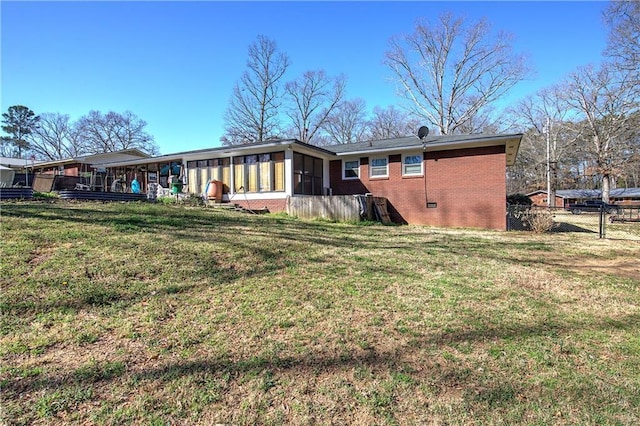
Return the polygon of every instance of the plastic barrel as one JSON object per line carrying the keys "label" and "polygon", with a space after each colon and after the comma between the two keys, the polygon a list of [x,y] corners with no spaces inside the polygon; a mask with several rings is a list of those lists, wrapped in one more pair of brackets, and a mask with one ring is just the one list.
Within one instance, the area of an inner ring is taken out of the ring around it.
{"label": "plastic barrel", "polygon": [[213,200],[216,202],[222,202],[223,182],[218,180],[211,180],[207,186],[207,200]]}

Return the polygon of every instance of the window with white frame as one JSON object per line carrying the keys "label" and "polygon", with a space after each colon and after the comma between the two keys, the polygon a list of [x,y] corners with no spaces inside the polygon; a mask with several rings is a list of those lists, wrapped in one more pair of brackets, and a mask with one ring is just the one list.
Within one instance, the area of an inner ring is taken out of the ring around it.
{"label": "window with white frame", "polygon": [[402,162],[402,172],[403,176],[422,175],[423,173],[423,156],[420,154],[415,154],[413,155],[404,155]]}
{"label": "window with white frame", "polygon": [[347,160],[343,161],[343,179],[359,179],[359,169],[360,165],[359,158],[355,160]]}
{"label": "window with white frame", "polygon": [[374,157],[370,159],[370,177],[374,178],[379,177],[388,177],[388,157]]}

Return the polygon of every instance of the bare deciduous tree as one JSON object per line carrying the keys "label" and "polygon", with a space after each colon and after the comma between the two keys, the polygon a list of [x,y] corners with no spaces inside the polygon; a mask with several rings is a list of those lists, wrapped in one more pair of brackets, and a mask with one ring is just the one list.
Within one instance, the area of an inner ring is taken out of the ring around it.
{"label": "bare deciduous tree", "polygon": [[374,107],[372,116],[368,123],[369,131],[369,135],[372,140],[377,140],[401,137],[412,135],[417,135],[418,128],[422,125],[418,118],[412,118],[410,114],[396,108],[392,104],[386,108],[382,108],[378,106]]}
{"label": "bare deciduous tree", "polygon": [[[607,47],[603,53],[612,61],[613,67],[622,72],[628,74],[629,84],[636,87],[640,86],[640,2],[633,0],[611,1],[604,14],[605,21],[609,28],[609,37]],[[625,153],[626,159],[621,166],[619,179],[623,185],[636,187],[640,185],[640,113],[636,112],[631,119],[631,124],[628,128],[628,148]]]}
{"label": "bare deciduous tree", "polygon": [[155,154],[159,151],[153,137],[144,130],[147,123],[128,110],[123,114],[112,112],[105,114],[95,110],[90,112],[85,116],[81,117],[76,124],[77,135],[87,152],[92,154],[110,152],[134,148],[139,149],[150,154]]}
{"label": "bare deciduous tree", "polygon": [[87,151],[86,147],[81,144],[81,140],[74,124],[70,120],[70,116],[56,113],[42,113],[40,117],[39,125],[29,137],[30,143],[30,147],[36,157],[48,160],[57,160],[67,158],[72,158],[82,154]]}
{"label": "bare deciduous tree", "polygon": [[555,207],[555,191],[564,179],[563,172],[570,170],[572,165],[576,161],[574,156],[576,135],[571,131],[570,120],[570,108],[565,99],[566,95],[561,86],[556,86],[540,90],[534,95],[525,98],[508,111],[518,118],[520,128],[525,129],[519,155],[524,160],[517,163],[517,167],[528,169],[530,189],[539,189],[547,186],[547,178],[549,178],[550,188],[549,199],[551,203],[551,207]]}
{"label": "bare deciduous tree", "polygon": [[488,23],[483,20],[465,27],[463,18],[455,18],[450,14],[443,14],[437,24],[433,25],[426,21],[418,22],[414,34],[392,38],[390,42],[391,48],[385,55],[385,62],[393,72],[399,85],[400,95],[408,101],[412,112],[437,128],[441,134],[451,134],[463,132],[478,132],[475,123],[479,114],[525,77],[527,70],[523,57],[512,53],[510,35],[501,33],[492,38]]}
{"label": "bare deciduous tree", "polygon": [[347,144],[367,140],[366,104],[364,100],[359,99],[350,100],[343,102],[336,108],[333,111],[323,125],[323,130],[328,138],[329,144]]}
{"label": "bare deciduous tree", "polygon": [[609,38],[607,48],[604,53],[618,65],[631,72],[635,72],[636,84],[640,70],[640,3],[636,0],[626,0],[622,1],[612,1],[606,11],[604,16],[606,23],[610,26]]}
{"label": "bare deciduous tree", "polygon": [[627,188],[634,187],[640,187],[640,133],[638,129],[640,129],[640,112],[636,113],[630,128],[634,131],[629,137],[629,144],[627,153],[625,155],[627,159],[623,164],[621,168],[621,173],[620,180],[622,185]]}
{"label": "bare deciduous tree", "polygon": [[345,91],[346,79],[343,75],[333,78],[328,77],[325,72],[321,71],[306,71],[299,79],[286,84],[285,89],[290,101],[290,105],[287,114],[292,121],[292,125],[295,137],[304,142],[311,143],[330,115],[343,99]]}
{"label": "bare deciduous tree", "polygon": [[255,42],[250,45],[248,52],[247,70],[242,76],[239,82],[234,85],[230,103],[225,113],[225,134],[220,140],[225,145],[233,145],[261,141],[277,135],[279,124],[279,109],[281,100],[280,83],[289,65],[289,59],[287,55],[278,51],[276,43],[265,36],[260,35]]}
{"label": "bare deciduous tree", "polygon": [[590,66],[581,68],[569,76],[567,83],[568,103],[579,116],[580,121],[576,121],[583,143],[578,145],[578,150],[584,154],[585,158],[593,162],[593,171],[602,178],[602,199],[608,203],[612,181],[626,160],[630,149],[632,125],[638,111],[638,86],[633,81],[632,72],[625,72],[605,63],[599,70]]}

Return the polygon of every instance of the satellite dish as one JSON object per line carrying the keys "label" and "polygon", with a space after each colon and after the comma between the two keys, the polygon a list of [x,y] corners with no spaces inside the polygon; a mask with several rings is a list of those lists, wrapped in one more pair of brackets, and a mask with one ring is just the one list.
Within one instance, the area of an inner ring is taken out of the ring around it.
{"label": "satellite dish", "polygon": [[425,138],[428,135],[429,131],[428,127],[424,126],[421,126],[418,131],[418,136],[421,140]]}

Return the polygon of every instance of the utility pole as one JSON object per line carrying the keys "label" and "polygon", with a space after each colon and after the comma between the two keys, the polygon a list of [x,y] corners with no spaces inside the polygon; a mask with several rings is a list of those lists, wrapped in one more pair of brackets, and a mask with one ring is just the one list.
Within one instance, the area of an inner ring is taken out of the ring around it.
{"label": "utility pole", "polygon": [[[546,134],[546,152],[547,160],[546,164],[547,184],[547,204],[550,209],[552,206],[551,182],[550,151],[550,119],[551,118],[547,117]],[[552,204],[555,205],[555,203]]]}

